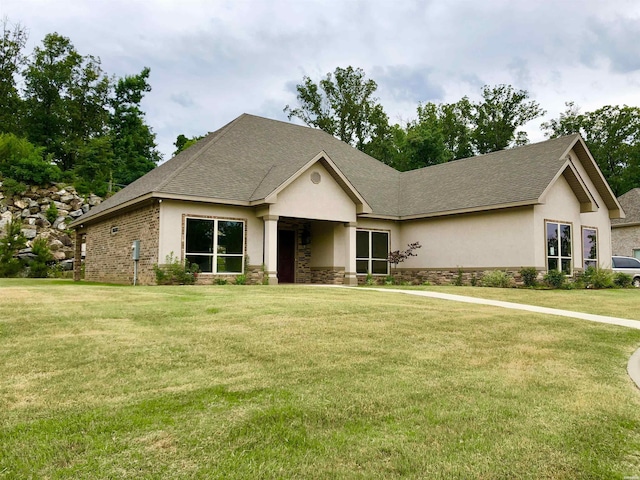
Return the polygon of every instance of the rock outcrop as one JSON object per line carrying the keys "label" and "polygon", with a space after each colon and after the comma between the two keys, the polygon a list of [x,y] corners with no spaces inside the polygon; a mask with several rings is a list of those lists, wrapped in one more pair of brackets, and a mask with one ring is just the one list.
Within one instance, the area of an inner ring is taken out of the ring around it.
{"label": "rock outcrop", "polygon": [[88,196],[79,195],[74,187],[59,184],[46,187],[30,186],[23,194],[9,195],[5,192],[0,181],[0,236],[4,234],[6,225],[13,219],[22,221],[22,232],[28,240],[27,247],[19,252],[19,256],[30,257],[32,241],[39,237],[46,238],[55,260],[61,261],[73,258],[75,253],[72,233],[68,229],[69,224],[84,213],[88,212],[90,208],[101,203],[102,198],[92,194]]}

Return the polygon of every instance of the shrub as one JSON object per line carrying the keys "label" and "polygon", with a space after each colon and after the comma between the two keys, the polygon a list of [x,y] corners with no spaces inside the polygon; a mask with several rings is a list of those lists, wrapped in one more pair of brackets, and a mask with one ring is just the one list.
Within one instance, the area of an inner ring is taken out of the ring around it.
{"label": "shrub", "polygon": [[387,285],[396,285],[397,283],[397,282],[393,275],[388,275],[385,277],[384,284]]}
{"label": "shrub", "polygon": [[537,277],[538,273],[536,267],[523,267],[519,272],[522,278],[525,287],[533,287],[537,285]]}
{"label": "shrub", "polygon": [[549,286],[553,288],[562,288],[564,285],[566,280],[565,275],[562,271],[556,270],[549,270],[544,276],[544,282]]}
{"label": "shrub", "polygon": [[216,278],[215,281],[216,284],[219,285],[226,285],[228,284],[228,280],[224,278]]}
{"label": "shrub", "polygon": [[7,224],[5,234],[0,240],[0,277],[11,277],[16,276],[23,270],[23,264],[19,259],[14,257],[18,251],[26,246],[27,240],[21,232],[22,225],[20,220],[14,219]]}
{"label": "shrub", "polygon": [[11,178],[4,178],[2,182],[3,189],[6,196],[10,198],[16,195],[21,195],[26,191],[27,187],[24,183],[19,182]]}
{"label": "shrub", "polygon": [[246,285],[247,280],[247,276],[245,274],[241,274],[241,275],[236,276],[235,283],[237,285]]}
{"label": "shrub", "polygon": [[370,286],[375,285],[376,283],[374,278],[372,274],[368,273],[366,276],[365,283],[365,285]]}
{"label": "shrub", "polygon": [[155,264],[153,267],[156,278],[157,285],[167,285],[180,284],[189,285],[194,283],[197,274],[199,270],[197,264],[191,264],[187,261],[182,262],[172,252],[166,256],[164,264],[160,265]]}
{"label": "shrub", "polygon": [[488,287],[492,287],[507,288],[513,285],[513,278],[508,275],[507,273],[500,270],[495,270],[493,271],[488,271],[484,272],[482,279],[482,286]]}
{"label": "shrub", "polygon": [[614,286],[613,279],[613,273],[609,270],[597,268],[590,266],[585,270],[583,277],[586,286],[595,289],[611,288]]}
{"label": "shrub", "polygon": [[29,271],[28,276],[32,278],[44,278],[48,277],[50,268],[48,263],[52,261],[53,256],[49,248],[47,238],[38,238],[32,242],[32,252],[35,256],[30,265],[29,266]]}
{"label": "shrub", "polygon": [[48,208],[46,212],[46,217],[49,222],[53,224],[56,220],[58,217],[58,210],[55,204],[54,202],[50,203]]}
{"label": "shrub", "polygon": [[613,282],[616,287],[621,288],[629,288],[632,283],[632,276],[623,272],[616,272],[613,276]]}
{"label": "shrub", "polygon": [[463,270],[460,268],[458,268],[457,274],[452,283],[456,286],[462,286],[463,284]]}
{"label": "shrub", "polygon": [[53,165],[49,158],[44,155],[45,147],[37,147],[29,142],[26,138],[17,137],[13,134],[0,134],[0,173],[17,181],[41,185],[59,180],[62,172],[57,166]]}

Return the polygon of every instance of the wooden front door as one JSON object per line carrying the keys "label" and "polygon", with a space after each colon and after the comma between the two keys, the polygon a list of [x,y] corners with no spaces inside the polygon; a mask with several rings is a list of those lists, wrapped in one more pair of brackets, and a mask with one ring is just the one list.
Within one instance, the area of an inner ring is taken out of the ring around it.
{"label": "wooden front door", "polygon": [[277,274],[279,283],[295,283],[295,261],[296,239],[296,232],[289,230],[278,230],[278,261]]}

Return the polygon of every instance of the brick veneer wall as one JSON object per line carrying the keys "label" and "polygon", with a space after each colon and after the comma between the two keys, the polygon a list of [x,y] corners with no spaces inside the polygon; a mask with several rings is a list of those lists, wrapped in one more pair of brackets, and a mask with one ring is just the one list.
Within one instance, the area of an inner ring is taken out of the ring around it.
{"label": "brick veneer wall", "polygon": [[[132,284],[134,276],[134,265],[131,246],[134,240],[140,240],[140,259],[138,263],[138,274],[137,283],[144,285],[155,284],[154,264],[158,263],[159,219],[159,204],[154,204],[87,226],[86,238],[85,279],[89,281],[95,281],[126,284]],[[113,227],[117,228],[117,232],[112,233]]]}
{"label": "brick veneer wall", "polygon": [[626,227],[620,227],[612,228],[612,255],[633,256],[633,249],[640,249],[640,226],[628,226]]}
{"label": "brick veneer wall", "polygon": [[[460,276],[461,285],[479,285],[485,271],[490,271],[496,269],[474,270],[432,270],[410,269],[399,269],[392,271],[392,275],[396,283],[403,283],[415,285],[420,285],[426,283],[437,285],[448,285],[455,284]],[[520,286],[524,284],[519,270],[501,269],[514,279],[514,284]],[[373,277],[373,281],[378,284],[384,284],[387,279],[385,275]],[[363,275],[358,275],[358,283],[361,285],[365,284],[367,277]],[[541,273],[539,272],[539,279],[541,279]]]}

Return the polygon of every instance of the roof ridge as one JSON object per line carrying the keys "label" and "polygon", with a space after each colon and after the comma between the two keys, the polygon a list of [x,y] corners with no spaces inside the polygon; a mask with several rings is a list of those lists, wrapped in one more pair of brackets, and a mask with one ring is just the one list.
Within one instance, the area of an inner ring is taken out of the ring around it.
{"label": "roof ridge", "polygon": [[231,128],[233,126],[248,114],[244,113],[216,131],[208,135],[214,135],[214,137],[209,141],[201,149],[188,159],[163,181],[156,188],[156,190],[160,190],[165,187],[168,183],[189,166],[206,151],[218,142],[222,138],[226,135]]}

